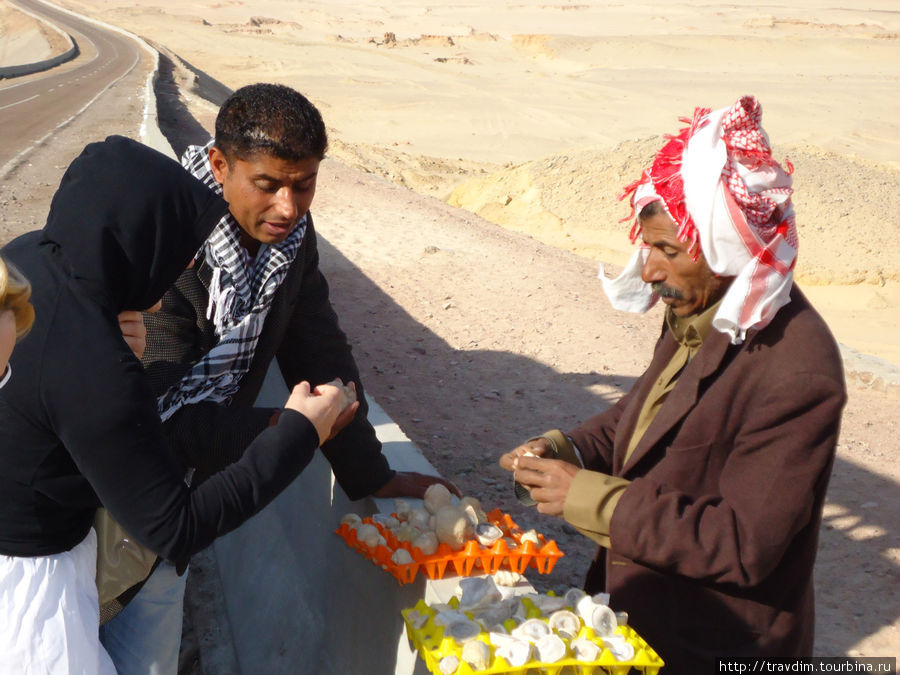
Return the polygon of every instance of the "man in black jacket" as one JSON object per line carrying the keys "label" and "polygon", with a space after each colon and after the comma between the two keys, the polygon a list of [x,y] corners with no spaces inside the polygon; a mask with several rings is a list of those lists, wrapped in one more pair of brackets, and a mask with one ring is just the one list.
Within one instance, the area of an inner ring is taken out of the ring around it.
{"label": "man in black jacket", "polygon": [[[253,406],[274,357],[288,386],[302,380],[327,382],[335,378],[354,383],[360,404],[334,426],[341,430],[321,446],[338,482],[350,498],[410,496],[421,497],[428,485],[445,480],[432,476],[391,470],[367,416],[367,405],[350,346],[330,303],[328,285],[320,270],[315,230],[309,209],[315,193],[319,166],[327,147],[326,129],[318,111],[302,94],[282,85],[256,84],[238,89],[222,106],[216,120],[216,138],[205,146],[189,146],[181,163],[228,202],[230,211],[214,229],[192,264],[165,295],[160,312],[145,315],[148,345],[142,360],[159,397],[160,411],[172,444],[186,465],[206,474],[239,458],[247,444],[277,418],[278,411]],[[115,661],[117,649],[111,642],[120,625],[141,611],[143,588],[122,614],[104,627],[105,643]],[[162,574],[171,577],[164,593],[172,600],[180,636],[181,590],[171,591],[179,583],[174,570],[163,565],[149,578],[152,586]],[[168,649],[159,648],[161,637],[153,637],[153,652],[167,651],[170,665],[177,656],[177,642],[170,636]],[[139,635],[154,635],[145,624],[175,623],[171,612],[164,618],[140,620]],[[126,672],[146,672],[144,666],[133,668],[117,660],[117,667]],[[125,657],[129,662],[146,661],[147,654]],[[135,645],[135,636],[128,636],[129,650]]]}

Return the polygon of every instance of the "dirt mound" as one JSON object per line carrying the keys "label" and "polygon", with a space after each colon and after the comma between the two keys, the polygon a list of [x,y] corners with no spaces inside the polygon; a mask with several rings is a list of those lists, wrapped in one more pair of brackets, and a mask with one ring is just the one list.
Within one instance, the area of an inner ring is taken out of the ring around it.
{"label": "dirt mound", "polygon": [[527,54],[537,56],[545,56],[552,57],[556,55],[550,44],[553,40],[553,36],[538,34],[517,34],[512,36],[512,43],[514,47]]}
{"label": "dirt mound", "polygon": [[[542,241],[599,260],[610,260],[621,264],[633,250],[627,238],[629,224],[618,222],[629,214],[628,206],[617,199],[625,185],[638,177],[662,142],[661,136],[622,143],[611,150],[589,149],[554,156],[501,169],[488,175],[472,177],[456,186],[446,201],[511,229],[528,233]],[[789,157],[794,166],[795,205],[800,238],[797,278],[811,284],[881,284],[888,280],[900,280],[900,262],[891,245],[900,226],[900,173],[884,166],[807,147],[791,147],[774,151],[777,158]]]}
{"label": "dirt mound", "polygon": [[500,165],[461,159],[452,160],[406,152],[402,146],[397,145],[390,147],[358,143],[350,144],[333,135],[329,140],[329,155],[355,168],[381,177],[420,193],[446,201],[454,185],[473,176],[486,176],[500,169]]}

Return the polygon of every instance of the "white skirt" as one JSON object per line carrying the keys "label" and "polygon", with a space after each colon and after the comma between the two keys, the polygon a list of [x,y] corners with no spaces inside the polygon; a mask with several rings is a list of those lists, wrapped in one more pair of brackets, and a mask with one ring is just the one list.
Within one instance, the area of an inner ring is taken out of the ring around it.
{"label": "white skirt", "polygon": [[115,674],[114,666],[99,641],[99,605],[95,581],[97,547],[95,530],[91,529],[85,539],[68,552],[48,556],[34,557],[0,556],[0,673],[59,674]]}

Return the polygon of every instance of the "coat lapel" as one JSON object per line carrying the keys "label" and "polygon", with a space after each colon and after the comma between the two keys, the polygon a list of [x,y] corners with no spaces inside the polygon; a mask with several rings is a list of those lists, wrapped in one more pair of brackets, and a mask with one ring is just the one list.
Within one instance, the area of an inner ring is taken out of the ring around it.
{"label": "coat lapel", "polygon": [[[655,448],[662,438],[684,418],[698,402],[701,381],[716,372],[727,352],[730,342],[726,334],[713,330],[705,341],[695,357],[684,370],[675,386],[624,466],[620,466],[630,438],[630,432],[623,438],[616,438],[616,462],[621,468],[615,475],[626,476],[651,450]],[[670,335],[666,335],[667,348],[661,359],[654,359],[652,377],[647,378],[644,390],[636,399],[628,421],[628,427],[632,433],[638,416],[653,382],[668,363],[678,345]]]}

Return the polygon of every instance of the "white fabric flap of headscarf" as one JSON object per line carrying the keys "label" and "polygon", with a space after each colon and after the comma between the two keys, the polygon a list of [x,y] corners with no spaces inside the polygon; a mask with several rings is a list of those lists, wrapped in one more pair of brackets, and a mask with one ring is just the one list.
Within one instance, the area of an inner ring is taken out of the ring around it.
{"label": "white fabric flap of headscarf", "polygon": [[692,135],[683,153],[681,171],[684,187],[685,205],[695,225],[706,262],[714,273],[731,276],[738,274],[750,257],[739,237],[733,237],[734,225],[728,212],[722,212],[722,171],[727,159],[727,149],[722,138],[722,119],[729,109],[723,108],[712,112],[706,116],[707,123]]}
{"label": "white fabric flap of headscarf", "polygon": [[658,297],[652,290],[651,286],[641,280],[641,271],[648,252],[648,248],[642,247],[635,251],[619,276],[613,279],[609,279],[605,276],[603,263],[600,264],[598,277],[601,281],[612,306],[617,310],[638,313],[646,312],[657,302]]}
{"label": "white fabric flap of headscarf", "polygon": [[[746,220],[729,195],[721,174],[727,158],[727,150],[721,129],[722,119],[729,109],[725,108],[711,112],[707,117],[709,121],[692,135],[684,153],[681,171],[684,183],[685,204],[694,222],[706,262],[715,274],[735,277],[725,296],[713,322],[714,328],[727,334],[734,345],[744,341],[748,328],[765,326],[782,306],[788,303],[793,280],[792,273],[783,274],[761,262],[758,254],[767,246]],[[766,167],[750,170],[738,164],[738,170],[749,189],[758,191],[771,183],[776,176],[773,169]],[[796,253],[780,236],[771,244],[777,259],[792,261]]]}

